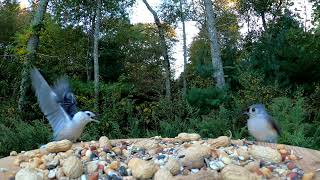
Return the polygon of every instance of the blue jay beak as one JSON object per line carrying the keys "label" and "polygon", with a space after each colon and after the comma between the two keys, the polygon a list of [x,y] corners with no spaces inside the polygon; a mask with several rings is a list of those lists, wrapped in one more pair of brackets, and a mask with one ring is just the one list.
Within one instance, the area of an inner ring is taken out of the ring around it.
{"label": "blue jay beak", "polygon": [[91,121],[98,123],[100,123],[100,121],[99,121],[95,119],[93,119],[97,117],[97,115],[95,115],[91,117]]}

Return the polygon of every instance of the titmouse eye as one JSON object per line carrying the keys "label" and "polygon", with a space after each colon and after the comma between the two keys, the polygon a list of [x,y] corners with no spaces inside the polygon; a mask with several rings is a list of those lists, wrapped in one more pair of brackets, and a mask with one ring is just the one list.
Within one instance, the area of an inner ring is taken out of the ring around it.
{"label": "titmouse eye", "polygon": [[90,117],[91,117],[91,114],[87,112],[86,114]]}
{"label": "titmouse eye", "polygon": [[255,108],[252,108],[252,112],[255,112]]}

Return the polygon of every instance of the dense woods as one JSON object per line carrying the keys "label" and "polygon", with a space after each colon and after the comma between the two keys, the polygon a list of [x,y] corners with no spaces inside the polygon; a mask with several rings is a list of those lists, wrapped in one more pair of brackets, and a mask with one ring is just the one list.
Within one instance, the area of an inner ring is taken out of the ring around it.
{"label": "dense woods", "polygon": [[[38,103],[30,84],[29,71],[31,67],[37,67],[50,85],[63,74],[68,76],[77,100],[79,109],[99,112],[100,124],[89,124],[80,140],[92,140],[104,135],[113,138],[129,138],[153,136],[174,137],[181,132],[197,132],[203,137],[215,137],[232,133],[233,138],[243,138],[252,139],[246,128],[246,117],[241,115],[244,109],[249,105],[260,102],[265,104],[268,110],[281,126],[283,132],[278,142],[305,147],[320,149],[320,0],[312,0],[304,3],[312,5],[312,12],[304,12],[295,8],[296,0],[273,0],[269,1],[257,0],[215,0],[160,0],[160,6],[153,6],[152,1],[140,0],[147,8],[154,19],[154,23],[143,23],[133,24],[130,20],[132,8],[139,0],[81,1],[67,0],[63,1],[45,0],[33,1],[29,8],[21,8],[17,0],[3,0],[0,5],[0,156],[6,156],[12,150],[25,150],[35,148],[51,140],[52,132],[50,125],[39,109]],[[200,31],[188,46],[184,44],[185,50],[181,49],[185,57],[182,74],[175,79],[173,65],[174,57],[176,43],[186,44],[186,35],[180,41],[177,37],[177,25],[182,22],[184,34],[188,34],[188,27],[183,23],[195,20]],[[306,25],[305,13],[312,13],[311,26]]]}

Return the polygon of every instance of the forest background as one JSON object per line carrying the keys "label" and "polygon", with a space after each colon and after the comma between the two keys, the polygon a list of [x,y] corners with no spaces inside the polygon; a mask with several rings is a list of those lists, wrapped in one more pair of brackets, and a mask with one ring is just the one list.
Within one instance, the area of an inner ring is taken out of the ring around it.
{"label": "forest background", "polygon": [[[269,112],[280,125],[283,132],[278,142],[320,150],[320,0],[310,0],[305,4],[311,4],[312,12],[294,9],[296,0],[214,0],[210,11],[210,0],[161,0],[158,7],[150,6],[149,13],[154,17],[155,23],[132,23],[129,18],[136,0],[110,0],[106,1],[78,0],[46,0],[32,1],[29,8],[22,8],[17,0],[1,0],[0,7],[0,156],[6,156],[12,149],[17,151],[33,149],[51,140],[52,131],[48,122],[42,114],[31,86],[28,72],[32,66],[37,67],[51,85],[62,75],[68,75],[80,110],[89,110],[99,113],[100,124],[89,123],[80,139],[84,141],[98,139],[102,134],[112,138],[132,138],[157,136],[174,137],[181,132],[195,132],[206,138],[232,134],[233,138],[243,138],[252,139],[246,128],[246,117],[241,115],[243,110],[249,105],[259,102],[265,104]],[[195,21],[199,30],[189,46],[182,46],[184,54],[183,71],[180,75],[174,76],[174,66],[177,43],[183,43],[187,37],[177,38],[176,28],[180,23]],[[308,13],[312,15],[309,22],[303,16]],[[214,66],[220,60],[222,67]],[[149,4],[147,0],[141,1],[145,5]]]}

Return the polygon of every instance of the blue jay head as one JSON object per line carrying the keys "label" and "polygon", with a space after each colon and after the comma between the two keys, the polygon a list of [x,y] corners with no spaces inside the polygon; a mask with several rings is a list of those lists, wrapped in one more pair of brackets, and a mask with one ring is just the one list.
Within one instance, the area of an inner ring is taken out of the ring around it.
{"label": "blue jay head", "polygon": [[99,123],[100,122],[94,119],[96,116],[93,112],[89,111],[84,111],[84,120],[88,122],[92,122],[91,121]]}
{"label": "blue jay head", "polygon": [[250,117],[256,117],[257,115],[261,115],[266,114],[265,106],[262,104],[254,104],[250,106],[249,106],[243,114],[245,114],[249,116]]}

